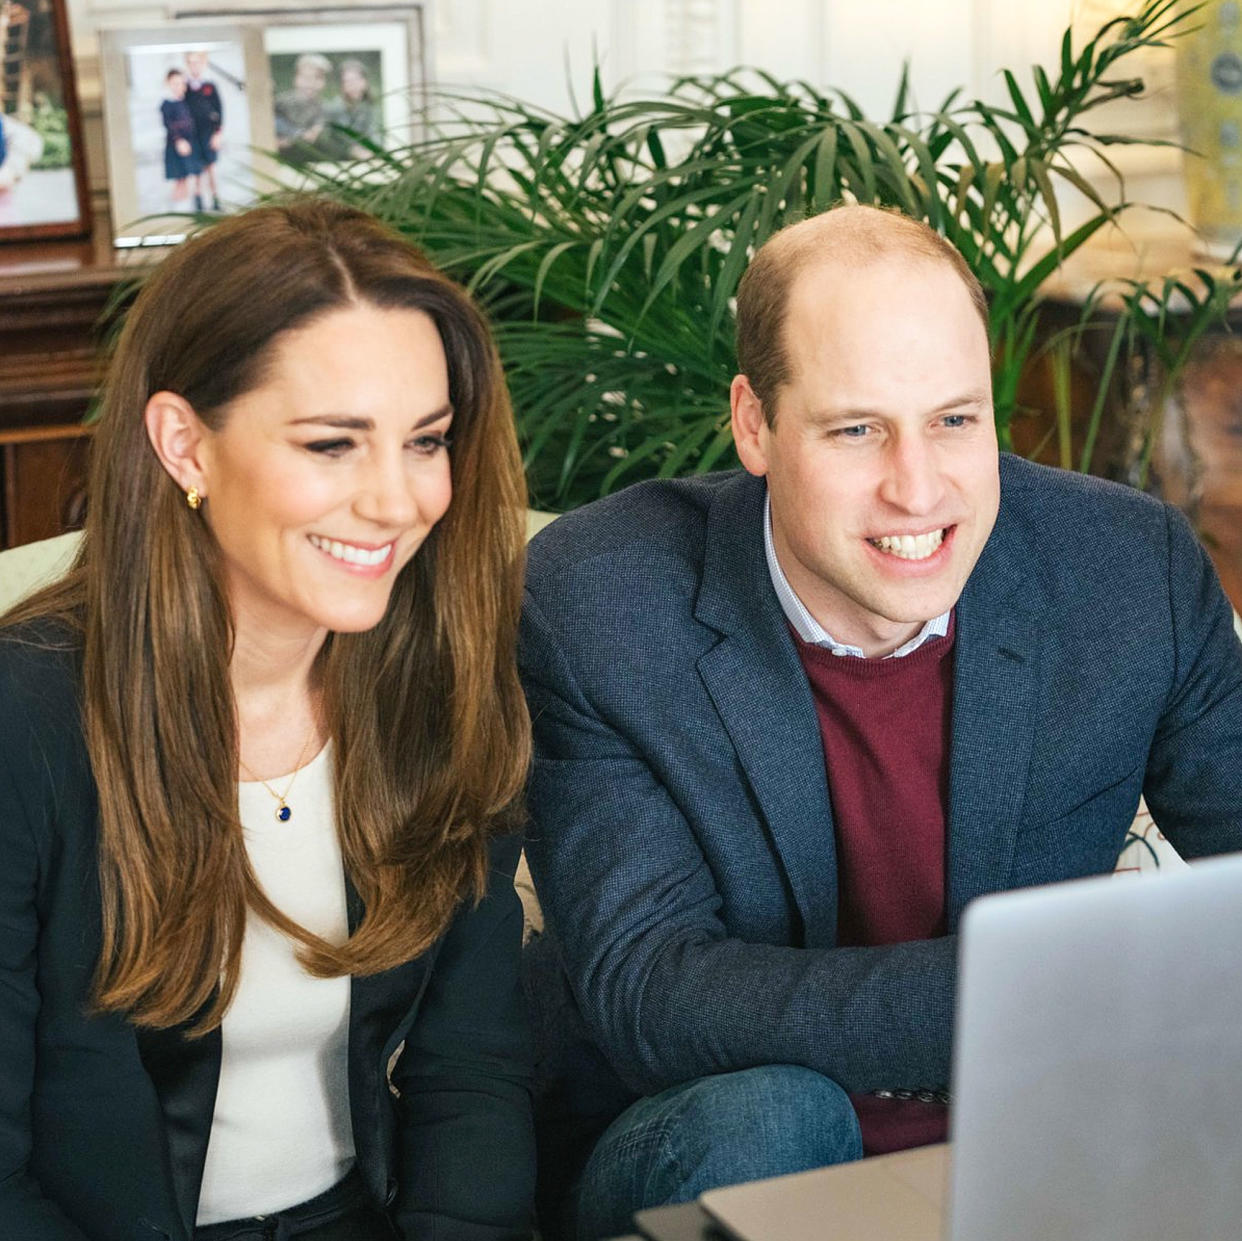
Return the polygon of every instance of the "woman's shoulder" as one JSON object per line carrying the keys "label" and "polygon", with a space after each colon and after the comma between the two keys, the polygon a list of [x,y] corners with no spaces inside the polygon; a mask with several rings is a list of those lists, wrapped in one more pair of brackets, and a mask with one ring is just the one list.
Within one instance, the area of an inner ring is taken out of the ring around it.
{"label": "woman's shoulder", "polygon": [[73,733],[80,733],[79,689],[81,678],[82,635],[69,622],[54,618],[39,618],[0,628],[0,700],[6,707],[0,714],[0,750],[21,735],[29,736],[32,730],[52,736],[59,734],[67,724]]}

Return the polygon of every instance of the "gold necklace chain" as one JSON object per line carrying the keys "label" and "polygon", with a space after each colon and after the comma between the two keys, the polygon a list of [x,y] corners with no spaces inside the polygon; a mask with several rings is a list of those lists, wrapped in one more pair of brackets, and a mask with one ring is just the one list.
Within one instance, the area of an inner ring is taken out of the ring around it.
{"label": "gold necklace chain", "polygon": [[294,783],[302,768],[303,762],[317,732],[317,728],[312,728],[305,741],[283,795],[279,794],[267,781],[257,777],[238,755],[238,764],[242,771],[253,781],[259,782],[277,802],[275,817],[280,823],[287,823],[292,817],[292,811],[287,802]]}

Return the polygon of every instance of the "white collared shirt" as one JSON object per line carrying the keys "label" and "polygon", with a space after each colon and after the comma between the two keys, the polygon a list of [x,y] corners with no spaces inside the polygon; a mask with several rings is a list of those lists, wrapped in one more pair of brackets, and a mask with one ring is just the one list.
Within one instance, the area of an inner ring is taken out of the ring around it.
{"label": "white collared shirt", "polygon": [[[790,585],[778,561],[774,546],[770,510],[770,498],[765,495],[764,512],[764,547],[770,578],[783,612],[800,639],[806,643],[826,648],[834,655],[866,658],[863,650],[856,646],[839,642],[828,633],[810,613]],[[947,634],[951,615],[951,609],[928,621],[916,635],[884,658],[898,658],[912,653],[929,640]]]}

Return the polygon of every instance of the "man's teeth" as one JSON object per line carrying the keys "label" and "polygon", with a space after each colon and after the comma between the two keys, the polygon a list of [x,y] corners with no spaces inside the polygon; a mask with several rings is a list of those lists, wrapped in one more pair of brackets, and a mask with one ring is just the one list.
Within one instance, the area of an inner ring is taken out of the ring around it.
{"label": "man's teeth", "polygon": [[884,536],[869,540],[872,545],[889,554],[908,560],[921,560],[930,557],[942,544],[945,530],[941,529],[918,535],[902,535]]}
{"label": "man's teeth", "polygon": [[310,535],[309,539],[312,544],[337,559],[352,564],[374,567],[387,559],[392,549],[391,543],[373,551],[337,541],[324,539],[315,535]]}

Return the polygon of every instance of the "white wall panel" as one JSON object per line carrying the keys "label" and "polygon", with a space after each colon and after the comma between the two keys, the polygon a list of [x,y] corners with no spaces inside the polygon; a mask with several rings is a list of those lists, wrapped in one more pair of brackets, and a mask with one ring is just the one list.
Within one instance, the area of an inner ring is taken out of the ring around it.
{"label": "white wall panel", "polygon": [[832,0],[768,0],[764,3],[741,0],[738,16],[739,32],[739,60],[760,66],[783,80],[801,79],[821,87],[826,82],[825,35]]}
{"label": "white wall panel", "polygon": [[[870,116],[887,116],[894,100],[904,60],[910,63],[914,99],[920,108],[931,111],[957,86],[972,86],[977,72],[974,51],[974,0],[939,0],[935,4],[920,0],[837,0],[828,6],[824,35],[826,81],[850,94]],[[998,6],[999,0],[985,0]]]}

